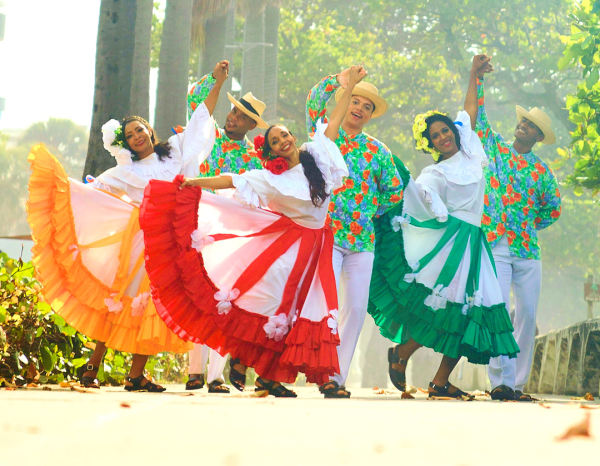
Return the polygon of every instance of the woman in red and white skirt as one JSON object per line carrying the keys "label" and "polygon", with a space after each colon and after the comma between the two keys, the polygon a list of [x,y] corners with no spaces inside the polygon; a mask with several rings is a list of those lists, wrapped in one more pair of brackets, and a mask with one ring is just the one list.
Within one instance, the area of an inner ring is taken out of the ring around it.
{"label": "woman in red and white skirt", "polygon": [[[152,285],[152,294],[157,310],[167,325],[183,339],[208,345],[222,353],[232,355],[230,380],[239,391],[244,389],[246,367],[253,367],[257,373],[256,390],[264,390],[277,397],[296,397],[295,393],[280,384],[294,382],[298,372],[304,372],[309,382],[323,384],[339,369],[336,347],[339,343],[337,331],[337,296],[332,264],[333,235],[326,223],[329,196],[333,190],[341,186],[348,173],[343,157],[334,143],[352,93],[347,91],[332,113],[329,124],[320,123],[312,140],[297,149],[296,139],[284,125],[273,125],[266,131],[263,148],[258,148],[265,169],[206,178],[184,179],[180,177],[172,182],[152,181],[146,190],[140,220],[146,242],[146,266]],[[357,84],[367,74],[363,67],[352,68],[350,86]],[[202,191],[201,187],[215,190],[230,189],[232,199]]]}

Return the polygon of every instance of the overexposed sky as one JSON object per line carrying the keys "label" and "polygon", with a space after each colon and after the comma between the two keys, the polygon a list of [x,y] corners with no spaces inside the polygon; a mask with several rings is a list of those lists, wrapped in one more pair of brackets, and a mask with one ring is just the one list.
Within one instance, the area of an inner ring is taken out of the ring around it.
{"label": "overexposed sky", "polygon": [[94,86],[95,56],[100,0],[0,0],[0,13],[6,14],[4,41],[0,41],[0,97],[6,98],[6,107],[0,118],[0,129],[23,129],[37,121],[44,121],[51,117],[69,118],[78,123],[89,127],[91,120]]}

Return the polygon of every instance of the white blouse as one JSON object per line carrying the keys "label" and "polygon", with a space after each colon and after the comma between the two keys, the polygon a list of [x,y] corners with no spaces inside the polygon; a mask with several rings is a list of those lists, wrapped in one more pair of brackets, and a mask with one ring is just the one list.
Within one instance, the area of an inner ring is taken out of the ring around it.
{"label": "white blouse", "polygon": [[[265,169],[246,172],[240,175],[234,174],[226,174],[232,178],[235,189],[233,197],[241,203],[254,207],[262,207],[284,215],[302,226],[314,229],[322,228],[325,223],[328,210],[328,199],[319,207],[315,207],[311,201],[309,185],[301,163],[278,176]],[[325,180],[327,193],[331,194],[333,190],[342,186],[344,177],[348,176],[348,169],[343,157],[336,144],[324,135],[327,124],[318,121],[317,128],[313,140],[302,146],[312,155]]]}
{"label": "white blouse", "polygon": [[144,190],[151,179],[171,181],[180,173],[188,177],[195,177],[199,175],[199,165],[210,153],[214,144],[215,137],[214,124],[206,106],[201,103],[194,112],[191,119],[184,132],[171,136],[168,141],[171,147],[170,157],[166,157],[161,161],[155,152],[144,159],[127,164],[119,165],[104,172],[95,179],[91,186],[120,195],[125,195],[134,205],[140,205],[143,199]]}
{"label": "white blouse", "polygon": [[[489,164],[478,136],[471,128],[470,118],[467,112],[461,110],[457,117],[457,126],[460,136],[461,150],[450,158],[439,163],[424,168],[420,175],[414,182],[422,199],[438,220],[446,221],[448,214],[474,225],[480,226],[484,205],[485,179],[482,169]],[[412,203],[410,194],[407,189],[407,203],[413,205],[420,204],[420,200]],[[419,213],[415,212],[419,220]]]}

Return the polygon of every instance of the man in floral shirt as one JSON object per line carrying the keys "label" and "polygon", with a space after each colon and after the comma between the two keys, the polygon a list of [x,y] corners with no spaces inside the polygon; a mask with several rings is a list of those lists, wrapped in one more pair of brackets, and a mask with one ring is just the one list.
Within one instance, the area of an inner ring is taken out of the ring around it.
{"label": "man in floral shirt", "polygon": [[521,351],[516,360],[505,357],[494,358],[490,361],[489,370],[493,399],[516,399],[522,401],[531,401],[531,397],[523,393],[523,389],[528,380],[532,362],[536,324],[536,314],[541,286],[541,253],[538,243],[537,232],[549,226],[557,220],[561,212],[561,201],[556,178],[550,169],[532,150],[536,143],[552,144],[556,141],[549,117],[541,110],[534,108],[528,112],[520,106],[516,107],[518,121],[514,134],[514,142],[509,144],[497,133],[493,131],[488,120],[484,104],[483,73],[493,70],[486,55],[474,56],[465,108],[477,113],[476,130],[483,144],[490,163],[486,175],[487,180],[482,227],[491,246],[504,299],[508,308],[511,284],[515,300],[514,335]]}
{"label": "man in floral shirt", "polygon": [[[228,94],[229,99],[234,106],[226,118],[224,127],[220,128],[216,123],[216,140],[212,152],[205,162],[200,165],[200,175],[204,177],[216,176],[222,173],[242,173],[248,170],[262,168],[260,160],[255,154],[253,145],[247,138],[246,134],[257,126],[264,129],[268,128],[267,124],[261,117],[266,105],[248,93],[239,101]],[[225,60],[216,64],[213,73],[206,75],[193,85],[188,94],[188,117],[190,118],[197,105],[206,101],[211,91],[216,87],[215,94],[217,98],[223,83],[227,76],[229,63]],[[226,72],[223,76],[219,70],[226,68]],[[210,111],[214,110],[217,100]]]}
{"label": "man in floral shirt", "polygon": [[[387,103],[379,95],[376,86],[362,82],[355,87],[349,108],[340,128],[336,142],[347,163],[349,174],[344,187],[334,191],[329,207],[328,221],[335,236],[333,263],[337,283],[343,270],[345,281],[344,296],[340,298],[340,342],[338,349],[340,372],[321,388],[326,397],[349,397],[350,393],[343,387],[367,310],[369,289],[374,256],[375,238],[372,218],[385,212],[402,199],[403,185],[393,162],[391,152],[384,144],[363,131],[363,127],[370,119],[380,117],[387,109]],[[315,131],[317,121],[325,116],[328,99],[336,92],[336,102],[340,98],[348,81],[349,68],[338,75],[328,76],[323,79],[310,91],[307,101],[307,123],[309,135]]]}
{"label": "man in floral shirt", "polygon": [[[233,173],[238,174],[249,170],[262,168],[261,162],[254,152],[254,148],[251,142],[247,139],[246,134],[257,126],[261,128],[268,128],[267,124],[261,117],[265,107],[264,103],[254,98],[250,92],[238,101],[228,94],[229,99],[234,106],[228,114],[223,129],[215,123],[216,139],[211,154],[200,166],[200,177],[216,176],[222,173]],[[189,379],[186,385],[186,389],[191,390],[201,388],[204,384],[204,370],[210,351],[210,360],[207,381],[211,393],[229,393],[228,387],[224,384],[223,371],[226,361],[225,357],[203,345],[195,344],[193,349],[190,353],[190,369]],[[229,62],[225,60],[216,64],[212,73],[205,76],[192,86],[188,94],[188,117],[190,118],[197,106],[204,102],[212,115],[216,105],[222,85],[228,76]]]}

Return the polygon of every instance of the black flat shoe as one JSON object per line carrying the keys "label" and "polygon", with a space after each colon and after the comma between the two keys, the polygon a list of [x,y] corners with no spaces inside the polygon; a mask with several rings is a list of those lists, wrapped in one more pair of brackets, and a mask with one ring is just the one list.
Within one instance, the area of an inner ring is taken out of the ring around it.
{"label": "black flat shoe", "polygon": [[[79,376],[81,385],[85,388],[100,388],[98,378],[97,380],[97,372],[99,371],[99,367],[93,365],[88,362],[77,371],[81,374]],[[86,372],[95,372],[96,376],[82,376]]]}
{"label": "black flat shoe", "polygon": [[406,376],[405,372],[401,372],[395,369],[393,369],[392,365],[395,364],[406,366],[408,361],[399,357],[395,351],[395,347],[393,347],[388,349],[389,375],[390,379],[395,387],[396,388],[401,391],[406,391]]}
{"label": "black flat shoe", "polygon": [[296,398],[297,394],[291,390],[288,389],[282,385],[274,386],[276,382],[268,380],[258,377],[256,381],[260,386],[255,387],[255,392],[267,391],[269,395],[273,395],[275,397],[292,398]]}
{"label": "black flat shoe", "polygon": [[449,388],[453,386],[449,382],[443,386],[439,386],[430,381],[429,387],[436,391],[434,392],[429,392],[429,398],[440,397],[446,397],[458,399],[466,399],[470,401],[474,399],[473,396],[455,387],[457,389],[453,392],[449,392]]}
{"label": "black flat shoe", "polygon": [[499,385],[492,390],[490,394],[493,401],[494,400],[507,401],[511,401],[515,399],[515,393],[512,388],[505,385]]}
{"label": "black flat shoe", "polygon": [[[158,393],[166,391],[166,388],[163,387],[152,382],[145,378],[144,374],[143,374],[135,378],[130,377],[126,377],[126,380],[132,384],[131,386],[124,385],[124,389],[127,391],[146,391],[152,393]],[[146,384],[142,385],[143,380],[147,380]]]}
{"label": "black flat shoe", "polygon": [[319,387],[319,391],[324,395],[324,398],[350,398],[351,394],[344,386],[340,386],[336,381],[331,381],[324,384]]}
{"label": "black flat shoe", "polygon": [[230,389],[225,384],[218,380],[214,380],[208,384],[208,392],[211,393],[226,394],[230,393]]}
{"label": "black flat shoe", "polygon": [[188,390],[193,390],[202,389],[205,384],[204,374],[201,374],[197,377],[191,378],[190,376],[189,380],[186,382],[185,389]]}
{"label": "black flat shoe", "polygon": [[229,362],[230,366],[229,378],[230,382],[237,390],[242,391],[244,390],[246,381],[246,375],[234,369],[234,365],[241,364],[239,357],[234,359],[232,357]]}

